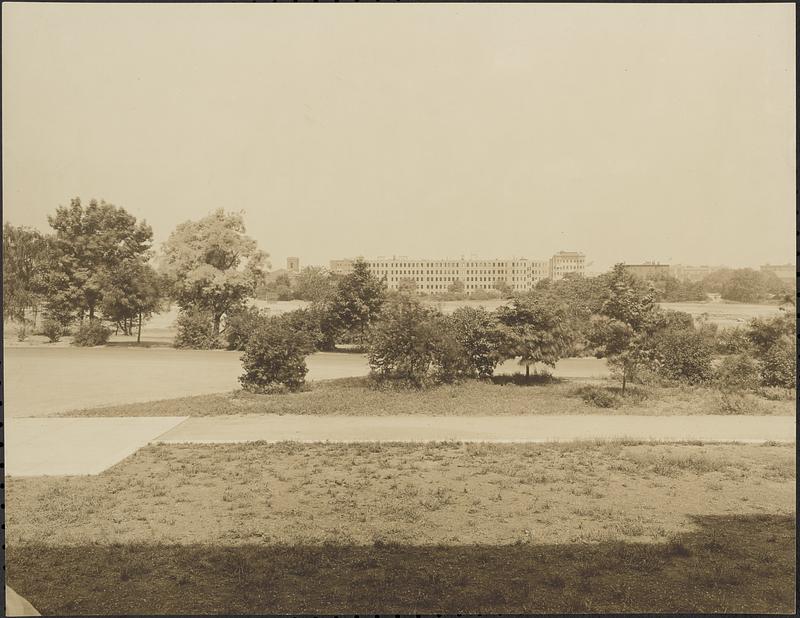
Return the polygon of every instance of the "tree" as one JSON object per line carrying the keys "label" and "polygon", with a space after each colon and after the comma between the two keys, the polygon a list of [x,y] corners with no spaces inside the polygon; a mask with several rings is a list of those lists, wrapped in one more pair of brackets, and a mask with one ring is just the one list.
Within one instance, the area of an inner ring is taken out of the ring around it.
{"label": "tree", "polygon": [[763,298],[766,292],[766,288],[764,278],[761,273],[750,269],[739,269],[734,271],[728,281],[723,284],[721,291],[721,295],[723,299],[748,303],[757,303]]}
{"label": "tree", "polygon": [[648,347],[653,350],[651,358],[652,367],[661,375],[672,380],[678,380],[694,384],[698,384],[710,380],[713,374],[711,362],[713,349],[708,340],[692,326],[685,328],[666,328],[659,331],[648,341]]}
{"label": "tree", "polygon": [[122,330],[124,335],[133,335],[134,324],[137,329],[137,342],[141,342],[142,321],[148,319],[159,310],[163,293],[163,281],[151,265],[139,259],[129,259],[124,262],[120,268],[105,275],[103,286],[107,291],[104,296],[101,305],[103,316],[116,323],[118,329]]}
{"label": "tree", "polygon": [[648,289],[640,280],[626,271],[623,264],[616,264],[609,275],[606,295],[599,315],[593,319],[589,333],[589,343],[595,348],[597,356],[606,357],[611,365],[620,369],[622,378],[622,391],[625,392],[627,382],[639,365],[652,360],[652,351],[648,344],[648,338],[653,330],[656,314],[652,288]]}
{"label": "tree", "polygon": [[486,378],[491,376],[497,364],[502,358],[499,350],[500,342],[500,334],[498,325],[494,316],[481,307],[458,307],[447,319],[454,338],[462,348],[467,359],[472,375],[481,378]]}
{"label": "tree", "polygon": [[387,304],[370,333],[368,359],[373,374],[377,379],[395,381],[419,388],[427,385],[433,381],[452,381],[462,373],[464,357],[456,342],[448,335],[439,312],[423,306],[413,297],[399,296],[396,300]]}
{"label": "tree", "polygon": [[507,296],[512,293],[512,289],[507,282],[503,279],[498,279],[493,282],[493,288],[499,292],[503,296]]}
{"label": "tree", "polygon": [[796,388],[796,343],[794,339],[784,336],[777,341],[765,352],[760,361],[760,372],[762,385],[786,388]]}
{"label": "tree", "polygon": [[401,278],[398,284],[398,291],[402,294],[416,294],[418,288],[418,284],[415,278],[409,277]]}
{"label": "tree", "polygon": [[461,279],[457,279],[449,285],[447,289],[448,293],[455,294],[463,294],[465,291],[465,284]]}
{"label": "tree", "polygon": [[263,279],[267,254],[257,249],[255,240],[246,235],[242,214],[238,213],[227,213],[221,208],[198,221],[188,221],[177,226],[163,246],[163,266],[165,274],[170,278],[175,299],[182,311],[194,309],[208,312],[211,317],[212,337],[219,336],[221,320],[229,311],[241,305],[245,299],[252,296],[259,281]]}
{"label": "tree", "polygon": [[278,301],[286,301],[291,300],[293,296],[292,281],[288,274],[283,273],[278,275],[275,279],[266,285],[266,290],[276,295]]}
{"label": "tree", "polygon": [[148,257],[152,239],[152,229],[143,221],[139,222],[122,208],[100,201],[92,200],[87,207],[83,206],[79,198],[74,198],[68,207],[59,206],[54,215],[48,217],[49,223],[55,232],[52,243],[52,263],[47,273],[48,312],[65,322],[76,314],[81,319],[88,314],[89,320],[94,320],[96,311],[100,306],[105,296],[115,288],[110,287],[115,272],[138,260],[144,260]]}
{"label": "tree", "polygon": [[342,327],[358,333],[361,343],[365,342],[367,329],[376,318],[380,312],[386,297],[386,287],[385,283],[372,274],[364,261],[359,259],[354,263],[352,272],[345,275],[338,281],[336,293],[331,304],[331,310]]}
{"label": "tree", "polygon": [[294,298],[318,303],[331,299],[334,295],[336,290],[336,286],[328,271],[322,267],[310,266],[303,269],[296,277],[294,283]]}
{"label": "tree", "polygon": [[796,324],[792,316],[783,314],[768,318],[755,318],[750,321],[746,333],[746,337],[754,349],[755,354],[758,358],[762,358],[768,351],[773,346],[784,337],[794,340],[796,335]]}
{"label": "tree", "polygon": [[517,298],[508,306],[499,307],[496,312],[497,318],[503,329],[503,342],[501,346],[501,353],[506,358],[519,357],[520,361],[526,368],[526,376],[530,376],[530,365],[539,362],[554,367],[556,362],[565,356],[569,349],[572,341],[572,334],[569,328],[565,308],[559,305],[526,298]]}
{"label": "tree", "polygon": [[45,293],[45,276],[48,266],[48,240],[37,230],[25,227],[16,227],[6,221],[3,228],[3,320],[20,320],[24,328],[27,321],[26,311],[32,310],[36,313]]}

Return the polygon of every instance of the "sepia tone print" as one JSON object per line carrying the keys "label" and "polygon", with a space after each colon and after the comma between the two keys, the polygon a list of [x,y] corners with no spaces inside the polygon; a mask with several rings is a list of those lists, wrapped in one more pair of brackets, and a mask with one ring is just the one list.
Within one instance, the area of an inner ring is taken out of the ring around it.
{"label": "sepia tone print", "polygon": [[795,11],[793,4],[465,4],[343,5],[20,3],[3,4],[3,341],[6,615],[794,613],[796,512]]}

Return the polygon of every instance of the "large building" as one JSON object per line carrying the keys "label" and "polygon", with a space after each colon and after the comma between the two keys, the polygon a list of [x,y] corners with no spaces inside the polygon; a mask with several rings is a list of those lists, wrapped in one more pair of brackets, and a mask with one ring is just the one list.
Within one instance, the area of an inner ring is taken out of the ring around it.
{"label": "large building", "polygon": [[655,280],[667,277],[670,273],[670,266],[667,264],[661,264],[653,262],[648,262],[641,264],[624,264],[625,271],[635,276],[645,280]]}
{"label": "large building", "polygon": [[[585,255],[575,252],[559,252],[547,260],[529,260],[524,258],[484,260],[473,258],[430,260],[394,256],[390,258],[362,258],[376,276],[385,280],[389,289],[395,290],[405,283],[415,285],[418,292],[430,294],[444,293],[461,283],[464,291],[468,293],[479,290],[489,290],[505,287],[514,291],[526,291],[531,289],[536,282],[546,278],[557,280],[567,275],[580,276],[585,275]],[[346,274],[352,271],[354,259],[330,260],[330,271],[335,274]]]}

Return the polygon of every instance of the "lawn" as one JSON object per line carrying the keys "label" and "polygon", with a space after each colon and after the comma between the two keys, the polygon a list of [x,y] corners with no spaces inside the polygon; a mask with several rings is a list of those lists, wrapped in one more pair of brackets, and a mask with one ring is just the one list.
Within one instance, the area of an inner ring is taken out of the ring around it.
{"label": "lawn", "polygon": [[9,584],[44,613],[235,613],[434,612],[687,611],[788,612],[793,610],[795,470],[794,445],[756,445],[650,444],[619,441],[532,445],[398,444],[316,444],[161,445],[147,447],[99,476],[7,479],[7,560]]}
{"label": "lawn", "polygon": [[[241,391],[94,408],[68,412],[61,416],[199,416],[267,414],[346,415],[405,415],[410,414],[480,416],[492,415],[587,414],[683,415],[706,414],[795,415],[794,391],[779,393],[781,399],[771,400],[752,394],[725,394],[715,389],[700,387],[632,387],[625,398],[620,397],[618,384],[610,382],[589,386],[560,380],[528,385],[515,385],[508,376],[498,376],[497,383],[472,381],[456,385],[444,385],[425,390],[379,389],[371,386],[368,378],[352,378],[315,382],[308,386],[308,390],[296,393],[257,395]],[[616,407],[599,407],[584,400],[587,389],[601,390],[612,394],[620,405]]]}

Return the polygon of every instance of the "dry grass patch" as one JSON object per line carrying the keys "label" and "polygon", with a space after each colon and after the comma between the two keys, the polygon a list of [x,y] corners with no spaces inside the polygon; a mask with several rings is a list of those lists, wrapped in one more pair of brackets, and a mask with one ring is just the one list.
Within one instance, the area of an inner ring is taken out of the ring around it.
{"label": "dry grass patch", "polygon": [[161,445],[146,448],[99,476],[55,478],[9,478],[7,488],[7,558],[9,583],[45,614],[306,614],[365,613],[774,612],[791,613],[794,608],[794,550],[795,458],[793,445],[654,444],[619,441],[532,445],[448,444],[378,444],[302,445],[298,443],[225,445]]}
{"label": "dry grass patch", "polygon": [[[87,409],[65,413],[61,416],[203,416],[265,414],[342,415],[456,415],[463,416],[561,414],[595,414],[680,415],[719,414],[795,415],[794,401],[771,400],[753,395],[742,396],[736,400],[735,411],[723,404],[720,393],[712,389],[697,387],[634,387],[622,398],[617,386],[610,383],[588,386],[557,380],[524,385],[515,384],[513,379],[498,379],[498,383],[471,381],[455,385],[446,385],[424,390],[375,389],[367,378],[349,378],[312,383],[306,391],[295,393],[257,395],[241,391]],[[599,407],[586,393],[603,393],[614,405]]]}
{"label": "dry grass patch", "polygon": [[333,542],[369,545],[377,541],[410,544],[489,544],[603,542],[613,540],[661,542],[692,529],[691,516],[711,514],[791,514],[795,505],[794,446],[659,444],[627,442],[589,442],[581,443],[513,445],[471,444],[311,444],[160,445],[147,447],[99,476],[7,479],[7,537],[9,545],[102,543],[319,544]]}

